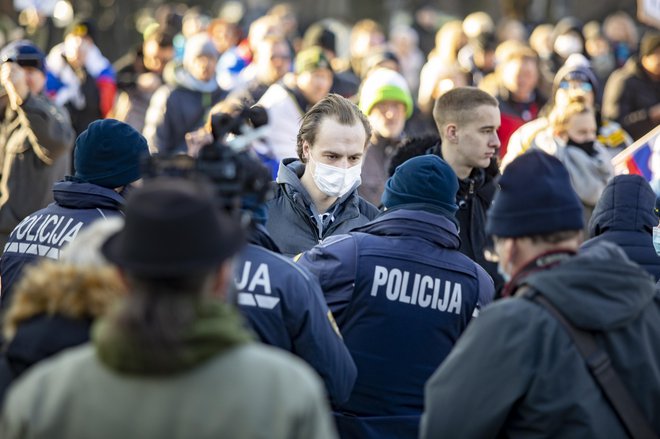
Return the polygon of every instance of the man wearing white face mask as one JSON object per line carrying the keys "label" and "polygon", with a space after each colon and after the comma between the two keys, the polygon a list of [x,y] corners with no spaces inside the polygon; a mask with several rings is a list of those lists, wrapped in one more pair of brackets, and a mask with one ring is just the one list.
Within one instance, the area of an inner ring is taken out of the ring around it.
{"label": "man wearing white face mask", "polygon": [[345,233],[356,227],[363,225],[375,217],[379,210],[357,195],[357,188],[361,182],[362,159],[371,133],[371,128],[365,115],[351,102],[337,94],[330,94],[315,105],[304,115],[297,137],[297,151],[299,159],[286,159],[281,162],[277,177],[278,189],[275,197],[268,202],[268,220],[265,226],[284,255],[293,256],[308,250],[328,236]]}

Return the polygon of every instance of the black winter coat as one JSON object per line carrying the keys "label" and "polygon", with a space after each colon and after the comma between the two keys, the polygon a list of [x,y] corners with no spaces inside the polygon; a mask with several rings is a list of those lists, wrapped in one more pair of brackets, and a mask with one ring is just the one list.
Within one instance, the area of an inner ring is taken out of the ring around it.
{"label": "black winter coat", "polygon": [[621,175],[612,179],[605,188],[593,212],[589,225],[589,235],[590,239],[583,244],[583,248],[588,248],[603,240],[612,242],[620,246],[631,260],[638,264],[653,276],[656,281],[660,280],[660,257],[656,253],[653,245],[652,230],[658,223],[658,219],[654,213],[655,195],[650,186],[643,177],[636,175]]}

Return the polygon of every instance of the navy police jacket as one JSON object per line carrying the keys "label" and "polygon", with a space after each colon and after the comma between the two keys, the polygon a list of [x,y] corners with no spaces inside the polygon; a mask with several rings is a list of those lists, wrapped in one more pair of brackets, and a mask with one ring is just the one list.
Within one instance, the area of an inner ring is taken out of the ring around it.
{"label": "navy police jacket", "polygon": [[11,232],[0,262],[0,270],[2,281],[2,294],[0,298],[0,307],[7,308],[14,284],[18,281],[25,266],[43,257],[59,259],[59,252],[62,247],[73,240],[80,230],[95,220],[121,214],[119,210],[124,203],[124,198],[114,190],[89,183],[70,181],[60,181],[53,186],[54,203],[28,216]]}
{"label": "navy police jacket", "polygon": [[491,301],[494,294],[493,281],[483,268],[458,251],[460,243],[456,224],[445,216],[417,210],[387,210],[375,220],[345,235],[332,237],[303,255],[298,262],[318,276],[326,299],[358,368],[358,377],[351,398],[344,404],[335,406],[337,423],[342,437],[417,437],[419,420],[423,409],[423,389],[426,381],[444,359],[479,308]]}
{"label": "navy police jacket", "polygon": [[330,400],[334,403],[341,403],[347,400],[353,387],[357,374],[356,366],[340,335],[317,281],[307,270],[294,264],[291,260],[256,245],[248,244],[239,255],[235,267],[235,283],[238,307],[263,342],[286,350],[300,357],[313,367],[324,381]]}

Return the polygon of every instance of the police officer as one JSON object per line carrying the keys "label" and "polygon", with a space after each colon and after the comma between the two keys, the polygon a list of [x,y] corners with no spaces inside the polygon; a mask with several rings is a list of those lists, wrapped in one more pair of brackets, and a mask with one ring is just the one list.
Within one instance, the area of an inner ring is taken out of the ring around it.
{"label": "police officer", "polygon": [[[266,217],[255,212],[249,235],[249,244],[238,254],[235,269],[235,282],[239,309],[263,342],[289,351],[303,359],[315,369],[323,379],[332,404],[344,403],[348,399],[356,379],[357,371],[355,364],[342,339],[333,317],[324,299],[318,281],[306,270],[280,254],[259,218]],[[264,212],[266,207],[260,207],[252,211]]]}
{"label": "police officer", "polygon": [[[347,401],[357,376],[356,367],[341,337],[323,296],[317,280],[308,272],[280,254],[280,250],[265,228],[269,208],[262,201],[267,197],[266,190],[271,178],[271,173],[250,150],[226,154],[210,153],[216,148],[231,150],[223,134],[228,126],[247,117],[253,125],[258,112],[256,108],[248,110],[218,104],[212,111],[210,121],[198,135],[202,146],[197,160],[206,163],[202,168],[226,167],[231,160],[237,173],[215,179],[217,193],[223,199],[217,200],[234,214],[247,217],[249,245],[245,246],[236,257],[234,275],[234,289],[235,299],[240,311],[248,321],[262,342],[284,349],[300,357],[313,367],[323,379],[330,399],[334,404]],[[234,138],[231,142],[242,141],[254,134],[247,131],[243,137]],[[212,163],[216,156],[222,156],[221,163]],[[242,212],[236,212],[236,206],[242,206]],[[215,138],[216,144],[208,145]]]}
{"label": "police officer", "polygon": [[131,184],[140,178],[140,158],[148,153],[148,146],[143,136],[127,124],[111,119],[94,121],[76,140],[74,154],[75,174],[67,177],[53,186],[54,203],[27,216],[11,233],[0,262],[0,270],[2,278],[2,294],[0,298],[0,306],[6,309],[14,285],[19,280],[24,267],[42,257],[58,259],[60,249],[75,238],[79,231],[95,220],[107,218],[121,214],[119,209],[124,205],[124,195]]}
{"label": "police officer", "polygon": [[492,300],[494,289],[492,280],[482,268],[459,251],[460,242],[455,216],[458,179],[450,166],[436,155],[425,155],[410,159],[396,169],[395,174],[387,181],[382,199],[386,211],[373,221],[345,235],[330,238],[303,255],[298,262],[318,276],[326,299],[358,368],[358,379],[349,401],[336,408],[336,418],[340,432],[344,437],[395,437],[417,438],[419,418],[423,409],[423,387],[426,380],[443,360],[479,308]]}

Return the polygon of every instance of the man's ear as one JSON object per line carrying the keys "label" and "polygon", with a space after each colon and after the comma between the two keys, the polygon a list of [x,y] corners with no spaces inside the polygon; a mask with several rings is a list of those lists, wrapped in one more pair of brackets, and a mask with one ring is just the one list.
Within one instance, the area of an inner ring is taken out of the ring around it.
{"label": "man's ear", "polygon": [[305,162],[307,162],[309,159],[310,151],[310,147],[308,142],[307,141],[303,141],[302,148],[302,157],[303,157]]}
{"label": "man's ear", "polygon": [[451,123],[446,125],[445,125],[443,129],[444,138],[453,143],[458,143],[458,137],[457,128],[456,124]]}

